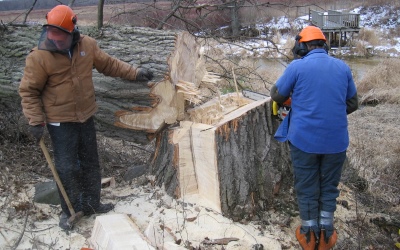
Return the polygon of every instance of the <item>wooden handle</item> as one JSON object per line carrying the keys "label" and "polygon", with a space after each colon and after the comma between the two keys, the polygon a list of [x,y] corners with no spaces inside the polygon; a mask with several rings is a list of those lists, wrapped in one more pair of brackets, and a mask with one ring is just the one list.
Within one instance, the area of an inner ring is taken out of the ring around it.
{"label": "wooden handle", "polygon": [[39,143],[42,150],[49,165],[55,180],[66,203],[72,216],[76,215],[72,205],[64,188],[58,174],[54,165],[51,158],[46,146],[45,146],[43,138],[42,138]]}

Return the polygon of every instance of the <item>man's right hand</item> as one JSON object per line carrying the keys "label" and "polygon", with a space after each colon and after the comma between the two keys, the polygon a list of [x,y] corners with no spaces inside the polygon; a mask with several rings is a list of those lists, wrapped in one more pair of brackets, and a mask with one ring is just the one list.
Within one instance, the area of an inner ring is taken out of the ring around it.
{"label": "man's right hand", "polygon": [[39,143],[39,142],[43,136],[44,132],[44,124],[42,124],[33,126],[32,125],[29,127],[29,131],[34,138],[35,138],[37,143]]}

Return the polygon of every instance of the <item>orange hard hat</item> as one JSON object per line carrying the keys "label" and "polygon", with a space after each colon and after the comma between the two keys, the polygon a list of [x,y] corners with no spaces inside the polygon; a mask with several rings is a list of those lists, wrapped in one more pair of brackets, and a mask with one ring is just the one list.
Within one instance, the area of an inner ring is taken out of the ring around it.
{"label": "orange hard hat", "polygon": [[314,26],[308,26],[304,28],[299,34],[300,37],[299,42],[308,42],[314,40],[321,40],[326,41],[326,39],[322,31],[318,27]]}
{"label": "orange hard hat", "polygon": [[46,17],[47,21],[47,25],[54,26],[62,29],[66,31],[71,33],[74,30],[77,19],[76,15],[74,13],[71,8],[65,5],[59,5],[55,7],[54,7],[51,11],[47,13]]}

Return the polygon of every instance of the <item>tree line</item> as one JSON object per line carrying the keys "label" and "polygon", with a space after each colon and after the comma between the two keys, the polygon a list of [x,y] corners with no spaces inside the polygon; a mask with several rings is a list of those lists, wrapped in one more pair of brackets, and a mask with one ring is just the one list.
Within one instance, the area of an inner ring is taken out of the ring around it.
{"label": "tree line", "polygon": [[[72,1],[74,6],[92,6],[98,4],[99,0],[80,0],[76,1],[72,0],[41,0],[37,1],[34,8],[37,9],[50,9],[59,4],[71,5]],[[0,2],[0,11],[19,10],[25,10],[31,8],[32,4],[33,4],[33,0],[4,0]],[[143,2],[147,0],[137,0],[104,0],[105,4],[117,4],[137,2]]]}
{"label": "tree line", "polygon": [[[298,13],[300,9],[322,8],[316,4],[317,0],[289,0],[279,1],[259,0],[257,1],[247,0],[135,0],[26,0],[5,0],[0,3],[0,8],[6,6],[10,9],[16,8],[25,10],[23,24],[25,24],[31,11],[35,9],[50,9],[59,4],[64,4],[71,7],[90,6],[97,6],[97,28],[102,29],[104,18],[103,11],[104,5],[122,5],[132,3],[140,3],[132,7],[115,8],[111,16],[105,21],[112,22],[123,20],[126,23],[153,28],[158,30],[167,29],[177,29],[186,30],[197,36],[208,37],[222,37],[226,39],[235,40],[252,37],[260,37],[260,31],[256,29],[256,25],[260,23],[264,23],[271,19],[271,11],[278,12],[282,15],[288,17],[294,12]],[[267,26],[262,32],[268,35],[270,32]],[[324,3],[330,2],[336,0],[328,0]]]}

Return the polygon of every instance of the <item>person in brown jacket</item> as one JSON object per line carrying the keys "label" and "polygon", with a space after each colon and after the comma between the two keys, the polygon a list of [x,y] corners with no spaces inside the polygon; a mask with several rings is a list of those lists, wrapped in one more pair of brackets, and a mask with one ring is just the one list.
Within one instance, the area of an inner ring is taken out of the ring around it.
{"label": "person in brown jacket", "polygon": [[[144,68],[136,68],[129,64],[112,57],[100,49],[94,39],[80,34],[76,26],[77,18],[71,8],[65,5],[58,5],[46,14],[47,24],[43,25],[42,33],[37,47],[33,48],[27,57],[23,76],[19,89],[24,116],[29,120],[30,131],[37,141],[41,140],[46,125],[51,138],[54,153],[55,165],[63,185],[75,211],[82,211],[86,215],[97,213],[105,213],[115,208],[112,203],[100,204],[101,178],[97,147],[95,126],[93,116],[97,110],[94,87],[92,79],[92,68],[107,76],[120,77],[129,80],[147,81],[153,79],[153,72]],[[60,194],[62,211],[59,226],[67,230],[72,229],[67,222],[71,215],[64,200]]]}

